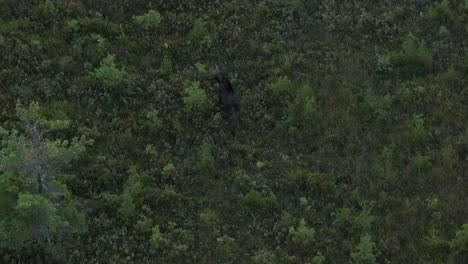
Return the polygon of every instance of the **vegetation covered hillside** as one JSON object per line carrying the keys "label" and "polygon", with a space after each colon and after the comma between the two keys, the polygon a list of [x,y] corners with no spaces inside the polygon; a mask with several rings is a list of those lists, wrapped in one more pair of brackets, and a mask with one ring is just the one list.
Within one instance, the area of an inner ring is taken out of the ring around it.
{"label": "vegetation covered hillside", "polygon": [[[365,1],[272,0],[202,1],[0,0],[0,263],[404,263],[468,263],[468,2],[463,0]],[[226,73],[241,103],[237,125],[219,110],[217,85],[202,80],[218,67]]]}

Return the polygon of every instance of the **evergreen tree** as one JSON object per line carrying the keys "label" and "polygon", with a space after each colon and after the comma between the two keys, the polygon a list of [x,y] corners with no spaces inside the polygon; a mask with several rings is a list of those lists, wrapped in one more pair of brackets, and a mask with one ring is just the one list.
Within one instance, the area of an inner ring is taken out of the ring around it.
{"label": "evergreen tree", "polygon": [[41,114],[39,104],[33,101],[27,108],[18,102],[16,107],[17,115],[24,126],[26,136],[16,131],[9,132],[0,126],[0,134],[2,141],[2,150],[0,154],[0,188],[3,190],[0,195],[1,204],[0,225],[0,247],[12,250],[37,249],[41,253],[47,252],[57,254],[55,243],[65,238],[70,234],[86,230],[84,214],[78,211],[75,200],[63,182],[63,176],[58,170],[85,150],[85,146],[93,142],[83,137],[79,138],[73,138],[71,142],[64,140],[53,140],[48,137],[52,131],[69,126],[70,120],[48,120]]}

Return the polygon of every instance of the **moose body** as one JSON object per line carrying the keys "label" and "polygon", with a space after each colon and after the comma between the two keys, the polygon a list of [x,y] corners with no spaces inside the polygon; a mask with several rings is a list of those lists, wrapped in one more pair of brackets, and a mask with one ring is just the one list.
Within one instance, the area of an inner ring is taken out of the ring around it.
{"label": "moose body", "polygon": [[233,89],[231,84],[222,72],[218,72],[216,73],[205,77],[204,80],[209,81],[216,81],[218,84],[218,97],[221,108],[224,113],[224,117],[227,118],[231,115],[231,121],[229,121],[231,128],[232,135],[236,135],[235,131],[238,127],[238,112],[240,108],[239,105],[239,100]]}
{"label": "moose body", "polygon": [[239,111],[239,102],[238,98],[233,89],[231,84],[228,80],[223,73],[217,73],[212,75],[204,77],[206,81],[216,81],[219,85],[218,89],[218,93],[219,103],[222,107],[223,111],[227,113],[231,112],[236,113]]}

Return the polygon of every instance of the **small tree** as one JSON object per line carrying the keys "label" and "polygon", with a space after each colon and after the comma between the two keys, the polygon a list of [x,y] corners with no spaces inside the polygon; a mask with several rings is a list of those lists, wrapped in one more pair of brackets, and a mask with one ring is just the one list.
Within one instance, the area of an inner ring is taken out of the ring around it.
{"label": "small tree", "polygon": [[289,235],[294,243],[306,247],[311,245],[315,240],[315,232],[314,228],[308,228],[304,219],[302,218],[300,221],[299,226],[296,228],[292,227],[294,226],[289,227]]}
{"label": "small tree", "polygon": [[103,59],[99,68],[95,70],[94,76],[99,85],[106,91],[112,91],[118,93],[125,92],[128,87],[130,82],[128,80],[126,71],[122,68],[123,69],[118,69],[115,64],[114,60],[116,56],[110,54],[105,58]]}
{"label": "small tree", "polygon": [[376,263],[376,258],[373,252],[375,245],[375,243],[371,240],[371,236],[368,234],[366,234],[361,236],[359,245],[355,247],[355,249],[351,252],[351,256],[353,260],[354,263]]}
{"label": "small tree", "polygon": [[198,171],[201,172],[211,172],[215,170],[215,166],[216,166],[214,157],[211,150],[211,145],[208,141],[204,141],[200,147],[199,151],[198,152],[198,160],[195,166]]}
{"label": "small tree", "polygon": [[201,40],[206,36],[208,32],[206,28],[205,23],[202,19],[198,19],[194,22],[193,27],[189,35],[189,39],[193,41],[197,41]]}
{"label": "small tree", "polygon": [[289,103],[288,110],[288,118],[287,120],[290,125],[295,126],[300,126],[309,123],[312,119],[315,113],[316,107],[316,100],[311,87],[306,84],[298,89],[295,98]]}
{"label": "small tree", "polygon": [[23,136],[15,131],[9,132],[0,126],[0,136],[2,140],[2,149],[0,153],[0,189],[5,190],[0,196],[1,203],[0,226],[0,248],[5,248],[17,250],[33,245],[46,246],[50,251],[55,252],[53,245],[55,239],[59,237],[64,238],[66,234],[86,230],[84,215],[76,210],[76,204],[66,187],[62,182],[58,170],[85,150],[85,146],[93,142],[83,137],[73,139],[70,144],[67,140],[57,140],[53,141],[47,138],[51,131],[64,128],[70,124],[69,120],[48,120],[43,117],[38,103],[33,102],[27,108],[18,102],[16,107],[17,115],[24,125],[27,136]]}
{"label": "small tree", "polygon": [[200,81],[196,81],[191,83],[186,82],[185,85],[184,92],[187,94],[183,99],[184,102],[189,111],[195,110],[200,111],[204,110],[206,106],[207,96],[205,92],[200,88]]}
{"label": "small tree", "polygon": [[450,246],[457,251],[455,252],[461,256],[468,256],[468,223],[466,223],[462,225],[461,229],[456,232],[455,238],[451,241]]}
{"label": "small tree", "polygon": [[138,16],[133,16],[132,18],[135,24],[139,25],[139,26],[148,31],[157,29],[162,19],[161,14],[158,12],[153,10],[149,10],[146,14]]}
{"label": "small tree", "polygon": [[402,44],[402,49],[398,52],[395,53],[390,56],[390,61],[393,66],[400,69],[402,74],[409,74],[414,75],[418,73],[424,73],[430,71],[432,68],[432,61],[433,63],[432,55],[423,42],[419,41],[413,34],[409,33]]}

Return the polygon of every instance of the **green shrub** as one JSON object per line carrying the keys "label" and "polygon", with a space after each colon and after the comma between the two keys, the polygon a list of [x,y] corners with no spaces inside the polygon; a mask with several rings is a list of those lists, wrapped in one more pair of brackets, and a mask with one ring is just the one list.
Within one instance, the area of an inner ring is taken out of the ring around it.
{"label": "green shrub", "polygon": [[315,112],[316,106],[316,100],[314,95],[313,95],[311,87],[307,85],[305,85],[299,88],[293,101],[289,103],[288,110],[288,118],[287,120],[290,125],[300,127],[305,125],[310,122]]}
{"label": "green shrub", "polygon": [[172,59],[170,55],[166,54],[164,56],[159,68],[159,72],[163,75],[168,75],[172,73]]}
{"label": "green shrub", "polygon": [[260,210],[273,205],[277,203],[277,199],[275,195],[271,192],[267,194],[261,193],[255,190],[250,190],[243,199],[241,202],[252,210]]}
{"label": "green shrub", "polygon": [[171,163],[166,164],[163,168],[163,174],[166,174],[171,173],[175,170],[175,166]]}
{"label": "green shrub", "polygon": [[94,76],[98,83],[106,90],[111,90],[119,92],[124,90],[128,87],[129,83],[127,79],[127,74],[124,69],[118,69],[115,65],[114,58],[115,60],[115,55],[110,54],[105,58],[103,60],[99,68],[95,70]]}
{"label": "green shrub", "polygon": [[200,87],[200,83],[199,81],[195,81],[190,84],[186,82],[184,90],[187,95],[183,98],[185,105],[188,109],[189,111],[196,110],[201,111],[199,110],[204,110],[206,107],[207,96],[205,92]]}
{"label": "green shrub", "polygon": [[314,228],[308,228],[304,219],[303,218],[300,220],[299,227],[295,228],[291,226],[289,229],[289,235],[293,242],[299,245],[301,245],[305,247],[310,246],[315,240],[315,232]]}
{"label": "green shrub", "polygon": [[392,64],[390,60],[390,56],[391,57],[389,54],[385,54],[383,55],[379,55],[377,59],[377,70],[382,73],[391,73],[393,70]]}
{"label": "green shrub", "polygon": [[319,252],[313,257],[312,261],[314,261],[311,263],[317,264],[321,264],[325,263],[326,257],[325,259],[325,255],[324,257],[321,252]]}
{"label": "green shrub", "polygon": [[266,250],[262,250],[254,254],[256,255],[252,257],[253,263],[258,264],[272,264],[281,263],[278,258],[273,252]]}
{"label": "green shrub", "polygon": [[131,195],[130,191],[125,190],[121,197],[121,199],[122,199],[120,208],[118,210],[118,214],[121,218],[121,220],[126,221],[135,217],[136,215],[136,207],[133,201],[133,197]]}
{"label": "green shrub", "polygon": [[215,168],[215,160],[213,155],[212,154],[211,149],[211,145],[208,141],[204,141],[200,147],[198,154],[198,161],[196,164],[196,169],[200,172],[209,172],[214,170]]}
{"label": "green shrub", "polygon": [[160,230],[158,225],[155,225],[152,229],[152,234],[150,239],[150,243],[152,247],[157,248],[159,248],[160,244],[163,239],[162,234],[161,236]]}
{"label": "green shrub", "polygon": [[189,39],[193,41],[199,41],[203,39],[207,34],[208,32],[206,28],[205,23],[202,19],[199,18],[194,22],[193,27],[189,35]]}
{"label": "green shrub", "polygon": [[432,66],[433,59],[431,54],[424,44],[418,40],[410,32],[406,37],[402,45],[402,50],[391,55],[390,60],[391,64],[395,67],[400,68],[402,73],[407,74],[411,74],[427,72],[431,70]]}
{"label": "green shrub", "polygon": [[280,76],[270,87],[274,95],[278,96],[287,94],[291,92],[293,87],[292,83],[288,78],[287,76]]}
{"label": "green shrub", "polygon": [[468,253],[468,223],[464,223],[461,229],[462,230],[458,230],[455,237],[452,241],[452,246],[456,249],[462,252],[467,253]]}
{"label": "green shrub", "polygon": [[79,28],[79,23],[76,19],[72,19],[67,22],[67,26],[68,30],[70,30],[72,32],[76,32],[78,31],[80,27]]}
{"label": "green shrub", "polygon": [[453,15],[453,11],[449,5],[449,1],[448,0],[444,0],[439,3],[434,3],[433,5],[429,7],[427,14],[425,16],[428,21],[433,22],[440,22],[446,20],[452,20],[454,16]]}
{"label": "green shrub", "polygon": [[70,56],[65,56],[61,58],[59,62],[59,67],[61,71],[67,74],[71,74],[75,70],[75,66],[73,58]]}
{"label": "green shrub", "polygon": [[207,209],[200,213],[200,219],[205,222],[214,223],[217,221],[218,221],[218,217],[215,211],[214,211],[210,209]]}
{"label": "green shrub", "polygon": [[134,16],[132,17],[135,24],[139,25],[141,27],[145,30],[152,30],[157,29],[162,19],[161,14],[158,12],[153,10],[149,10],[147,14],[138,16]]}
{"label": "green shrub", "polygon": [[207,68],[206,64],[203,64],[198,62],[194,64],[196,65],[195,66],[200,74],[203,74],[207,72]]}
{"label": "green shrub", "polygon": [[160,117],[159,116],[159,111],[157,110],[151,110],[153,111],[149,111],[146,116],[147,118],[147,125],[151,132],[158,132],[162,127],[163,129],[163,123]]}
{"label": "green shrub", "polygon": [[359,245],[355,247],[355,249],[351,252],[351,256],[352,258],[354,263],[376,263],[376,258],[373,252],[375,245],[375,243],[371,240],[371,236],[368,234],[366,234],[361,236]]}
{"label": "green shrub", "polygon": [[259,169],[263,168],[266,164],[264,162],[258,161],[256,163],[256,167]]}
{"label": "green shrub", "polygon": [[448,38],[450,35],[450,33],[446,26],[442,25],[441,25],[437,33],[437,35],[441,38]]}
{"label": "green shrub", "polygon": [[46,21],[52,21],[53,18],[56,17],[59,11],[52,1],[46,0],[44,3],[40,4],[36,7],[36,12],[40,17]]}

